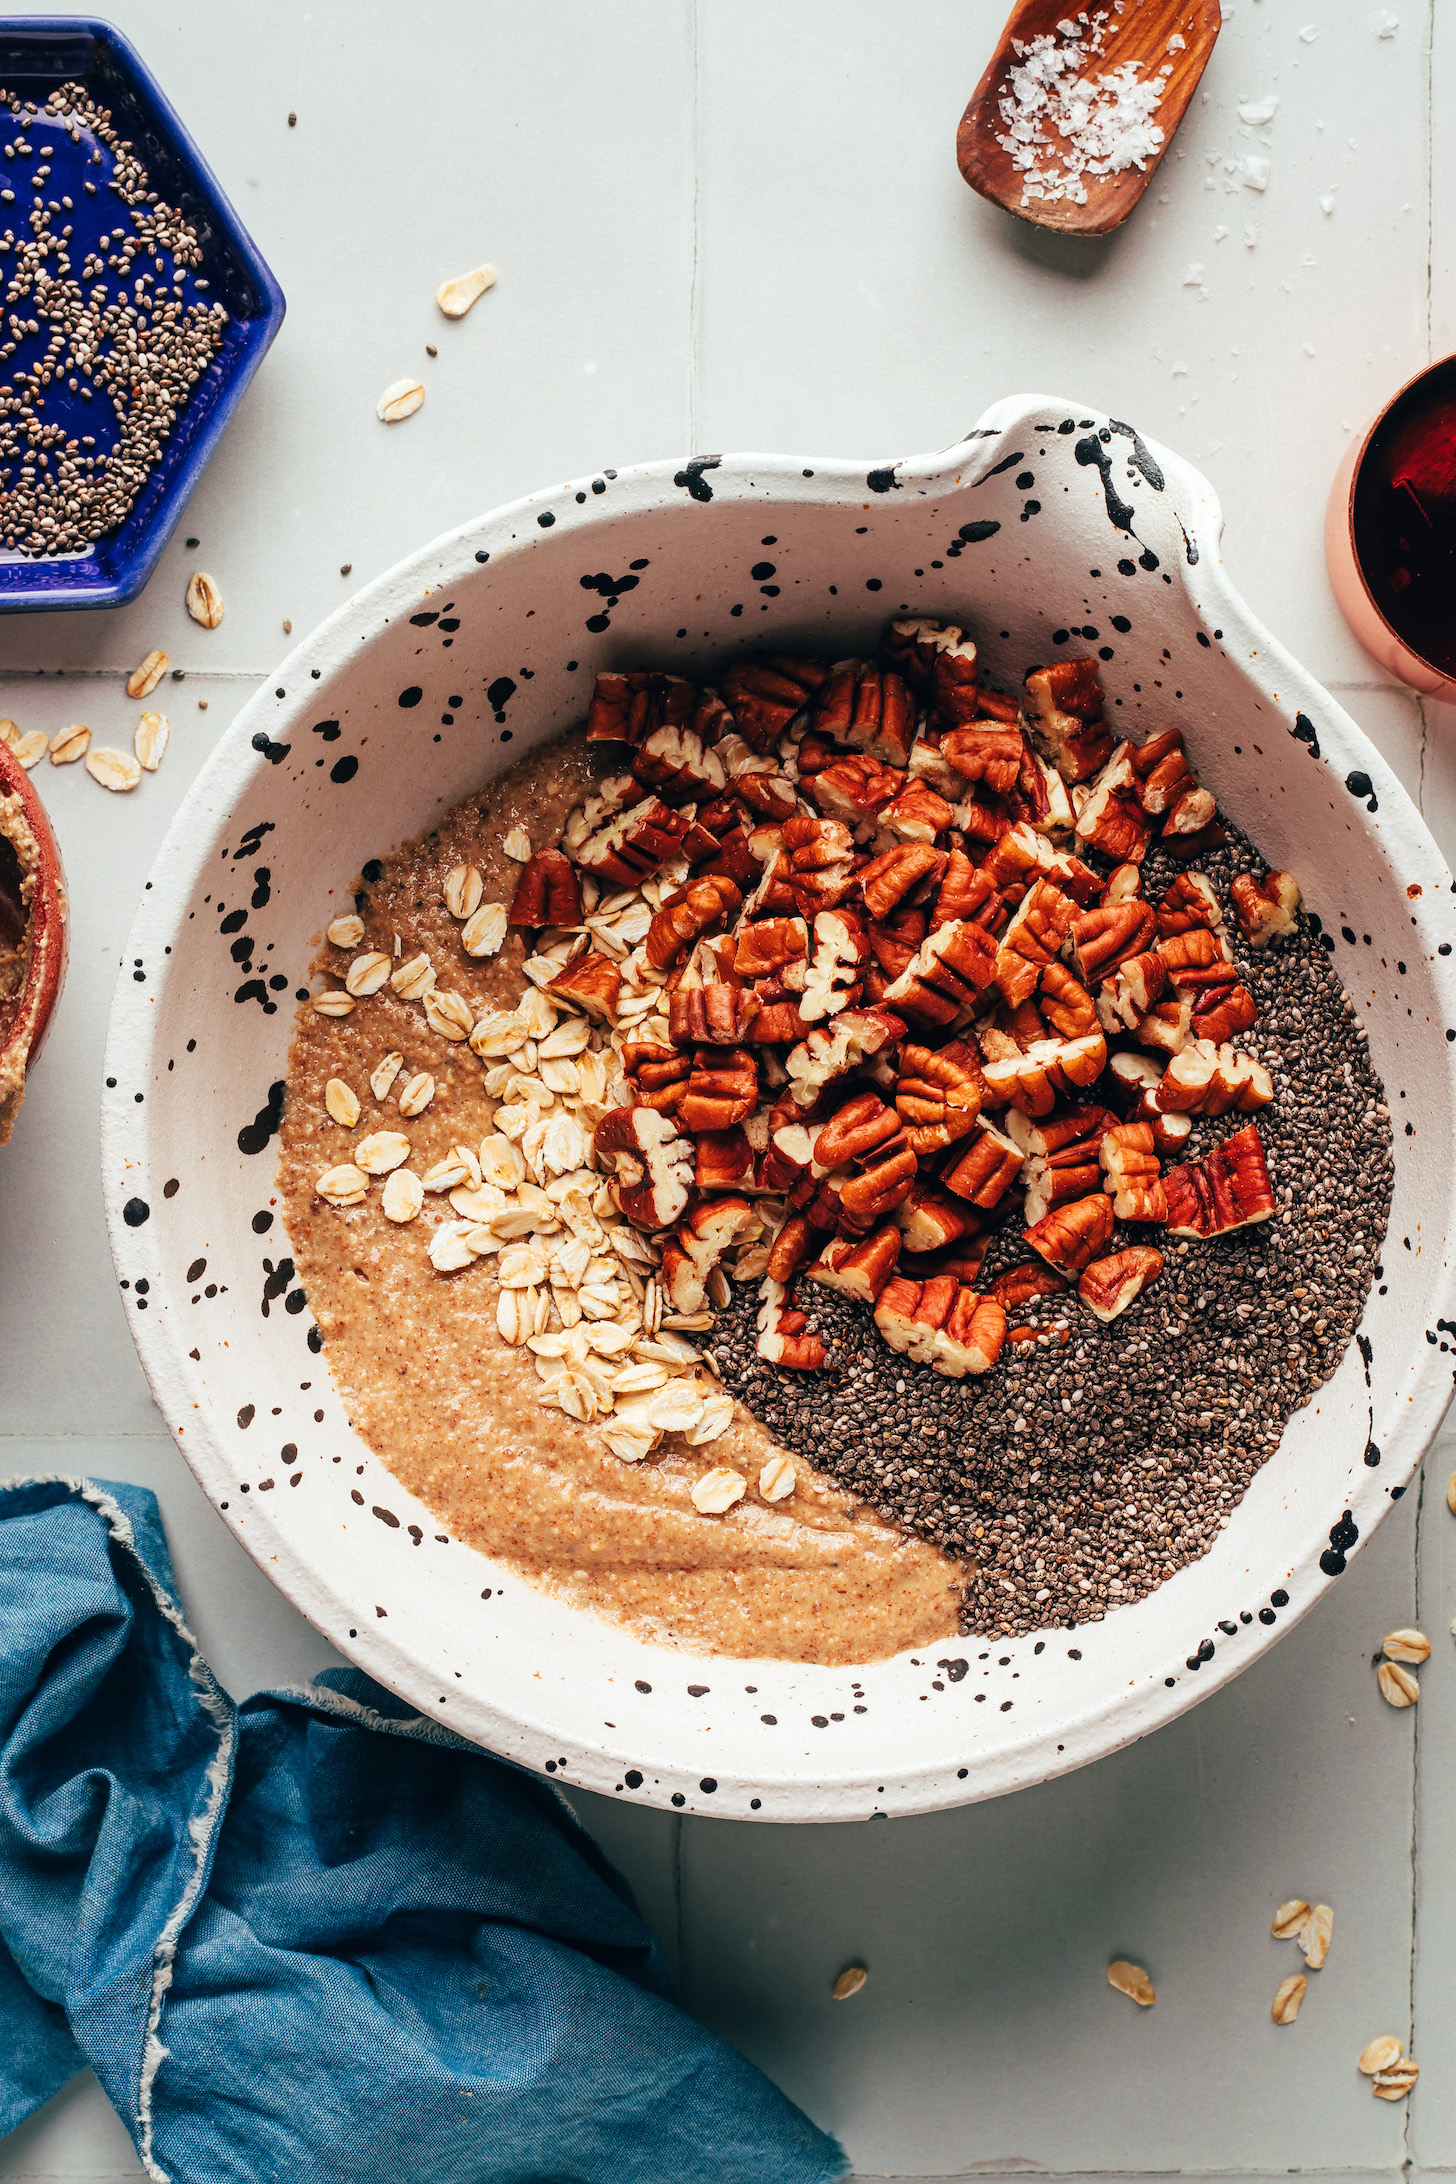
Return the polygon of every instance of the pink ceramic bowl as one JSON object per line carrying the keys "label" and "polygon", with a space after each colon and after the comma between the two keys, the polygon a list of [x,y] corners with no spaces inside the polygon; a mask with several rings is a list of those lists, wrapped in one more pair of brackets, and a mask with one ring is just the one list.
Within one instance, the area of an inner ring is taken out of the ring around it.
{"label": "pink ceramic bowl", "polygon": [[1401,387],[1347,451],[1335,475],[1326,511],[1325,544],[1328,570],[1337,603],[1358,641],[1381,666],[1410,688],[1448,703],[1456,703],[1456,677],[1412,647],[1377,604],[1368,567],[1369,542],[1362,526],[1357,533],[1357,509],[1367,458],[1383,444],[1398,414],[1418,409],[1424,395],[1456,389],[1456,358],[1448,357],[1423,369]]}

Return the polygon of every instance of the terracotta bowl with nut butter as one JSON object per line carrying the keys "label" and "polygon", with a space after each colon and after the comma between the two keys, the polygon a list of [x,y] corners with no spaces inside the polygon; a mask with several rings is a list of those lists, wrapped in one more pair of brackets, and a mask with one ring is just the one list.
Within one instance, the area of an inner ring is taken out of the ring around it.
{"label": "terracotta bowl with nut butter", "polygon": [[[1034,394],[1000,401],[948,452],[899,460],[705,455],[593,475],[504,507],[431,544],[354,597],[292,653],[236,720],[178,815],[155,865],[125,952],[144,973],[117,988],[107,1057],[102,1166],[114,1254],[142,1364],[179,1447],[237,1539],[326,1637],[425,1716],[556,1780],[668,1808],[778,1821],[826,1821],[932,1809],[1004,1793],[1088,1763],[1169,1721],[1247,1667],[1330,1591],[1411,1478],[1445,1410],[1452,1381],[1440,1324],[1456,1320],[1456,1176],[1427,1154],[1456,1132],[1456,891],[1433,840],[1378,751],[1234,594],[1220,560],[1221,513],[1211,487],[1180,457],[1086,406]],[[659,663],[708,682],[751,649],[834,660],[873,653],[891,615],[948,619],[975,635],[987,684],[1008,691],[1073,634],[1096,654],[1109,714],[1135,739],[1181,726],[1195,774],[1278,872],[1291,874],[1359,1016],[1397,1128],[1391,1219],[1356,1337],[1195,1559],[1143,1597],[1089,1622],[996,1641],[964,1637],[841,1668],[671,1648],[532,1585],[453,1535],[354,1432],[296,1270],[277,1174],[294,1006],[350,881],[531,751],[582,723],[596,671]]]}
{"label": "terracotta bowl with nut butter", "polygon": [[64,875],[58,847],[43,803],[28,774],[5,744],[0,743],[0,1147],[8,1141],[23,1100],[27,1073],[37,1060],[61,993],[68,957],[68,910]]}

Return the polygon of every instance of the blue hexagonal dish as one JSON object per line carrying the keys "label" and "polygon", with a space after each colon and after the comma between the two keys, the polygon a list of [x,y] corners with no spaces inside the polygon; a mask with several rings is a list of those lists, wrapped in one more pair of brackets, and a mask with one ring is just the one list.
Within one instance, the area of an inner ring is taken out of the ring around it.
{"label": "blue hexagonal dish", "polygon": [[[117,134],[133,146],[158,194],[185,212],[202,242],[204,292],[230,314],[221,346],[188,395],[172,434],[121,526],[83,553],[39,559],[0,549],[0,612],[111,606],[133,597],[147,581],[198,479],[285,316],[281,290],[180,119],[132,45],[111,24],[90,17],[0,19],[0,86],[40,103],[65,82],[78,81],[110,112]],[[108,421],[105,404],[89,403],[59,380],[47,388],[47,420],[62,423],[78,435]],[[73,255],[78,255],[112,224],[115,199],[103,191],[75,198]],[[50,187],[63,192],[65,178],[57,172]],[[57,130],[58,148],[71,140]]]}

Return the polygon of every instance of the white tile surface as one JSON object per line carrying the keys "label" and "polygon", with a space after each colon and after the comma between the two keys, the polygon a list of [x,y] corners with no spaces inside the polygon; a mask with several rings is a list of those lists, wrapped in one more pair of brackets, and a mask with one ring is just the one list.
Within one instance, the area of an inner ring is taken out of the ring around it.
{"label": "white tile surface", "polygon": [[[1456,852],[1456,717],[1390,688],[1342,628],[1325,587],[1318,533],[1330,474],[1352,429],[1424,358],[1456,338],[1456,17],[1396,0],[1397,34],[1380,40],[1371,0],[1234,0],[1201,96],[1147,201],[1121,235],[1084,247],[1024,230],[966,192],[953,166],[954,122],[1000,28],[1003,1],[649,0],[606,12],[579,0],[435,0],[404,13],[380,0],[222,0],[202,14],[155,0],[118,0],[111,12],[156,67],[284,283],[289,319],[146,595],[119,614],[12,618],[0,626],[0,709],[35,727],[85,718],[104,742],[130,732],[121,675],[156,642],[188,673],[164,692],[175,735],[162,774],[114,800],[78,771],[45,774],[76,903],[67,1000],[0,1173],[0,1472],[75,1468],[151,1484],[161,1496],[186,1605],[222,1678],[236,1693],[321,1666],[329,1651],[231,1543],[157,1425],[115,1295],[100,1217],[94,1132],[107,1007],[132,906],[165,823],[217,731],[298,633],[369,577],[440,528],[534,486],[607,463],[728,446],[892,455],[948,444],[999,394],[1029,386],[1105,404],[1199,461],[1224,497],[1231,573],[1279,637],[1338,690]],[[575,1800],[632,1879],[697,2008],[845,2137],[863,2174],[941,2177],[1039,2167],[1065,2177],[1335,2170],[1350,2180],[1456,2169],[1455,1844],[1456,1667],[1446,1629],[1456,1597],[1456,1527],[1442,1499],[1456,1444],[1449,1429],[1421,1505],[1412,1494],[1325,1608],[1239,1683],[1155,1739],[1064,1782],[962,1813],[856,1829],[763,1830]],[[0,2147],[0,2179],[130,2179],[141,2174],[94,2083],[83,2078]],[[1271,1906],[1290,1892],[1323,1894],[1337,1907],[1336,1943],[1295,2028],[1273,2028],[1267,2002],[1294,1955],[1266,1938]],[[1418,1613],[1437,1645],[1414,1718],[1382,1707],[1369,1668],[1381,1631]],[[1351,2060],[1373,2031],[1407,2027],[1425,2076],[1408,2112],[1373,2103]],[[1230,183],[1221,162],[1252,149],[1234,107],[1274,90],[1267,192]],[[501,282],[458,326],[432,308],[438,279],[487,258]],[[1145,2015],[1106,1988],[1102,1966],[1121,1950],[1152,1968],[1160,2002]],[[201,563],[222,583],[228,617],[207,634],[181,612],[186,572]],[[423,411],[393,430],[372,417],[378,389],[407,369],[427,380]],[[862,1953],[872,1980],[849,2005],[826,1999],[833,1973]]]}

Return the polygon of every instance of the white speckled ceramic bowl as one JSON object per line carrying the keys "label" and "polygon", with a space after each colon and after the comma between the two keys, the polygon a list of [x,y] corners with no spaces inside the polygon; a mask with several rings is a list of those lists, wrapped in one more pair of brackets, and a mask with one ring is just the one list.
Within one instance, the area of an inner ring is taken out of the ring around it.
{"label": "white speckled ceramic bowl", "polygon": [[[225,736],[169,833],[133,927],[112,1020],[103,1136],[106,1200],[127,1310],[157,1402],[200,1481],[258,1563],[340,1649],[423,1711],[523,1764],[608,1793],[738,1817],[809,1821],[921,1810],[997,1794],[1083,1764],[1166,1722],[1244,1667],[1317,1602],[1410,1479],[1450,1395],[1452,1175],[1455,896],[1441,856],[1400,786],[1359,730],[1248,614],[1221,570],[1217,501],[1201,476],[1119,423],[1054,399],[1003,401],[947,454],[889,465],[746,456],[611,471],[515,504],[436,542],[352,600],[295,652]],[[1211,1552],[1145,1599],[1088,1628],[998,1644],[987,1684],[968,1641],[850,1671],[676,1653],[553,1600],[451,1539],[353,1435],[331,1385],[274,1205],[274,1153],[292,1008],[318,933],[352,874],[531,746],[581,719],[596,667],[654,661],[706,674],[744,646],[800,647],[834,657],[871,647],[889,613],[947,614],[976,633],[990,679],[1013,682],[1070,628],[1099,653],[1112,708],[1134,733],[1181,723],[1199,773],[1322,918],[1398,1118],[1393,1229],[1359,1339],[1314,1403],[1297,1414]]]}

